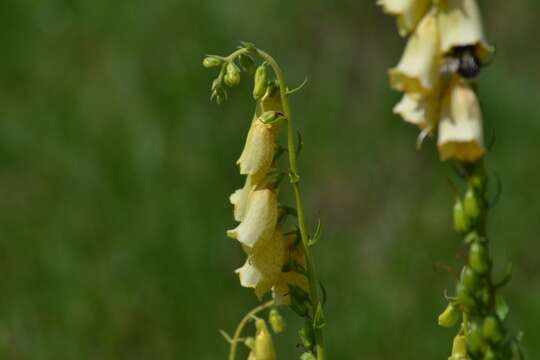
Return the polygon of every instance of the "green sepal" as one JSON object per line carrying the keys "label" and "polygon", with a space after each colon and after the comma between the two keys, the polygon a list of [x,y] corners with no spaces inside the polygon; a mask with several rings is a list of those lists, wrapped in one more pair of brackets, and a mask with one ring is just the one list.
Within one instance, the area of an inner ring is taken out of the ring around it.
{"label": "green sepal", "polygon": [[501,321],[505,321],[508,315],[509,311],[509,307],[503,295],[499,293],[498,293],[495,298],[495,310],[497,315]]}
{"label": "green sepal", "polygon": [[300,356],[300,360],[316,360],[316,358],[314,354],[310,352],[305,352]]}
{"label": "green sepal", "polygon": [[320,238],[321,234],[321,222],[319,218],[318,221],[315,231],[314,235],[310,238],[308,243],[310,247],[316,244]]}
{"label": "green sepal", "polygon": [[319,302],[316,309],[315,314],[313,321],[313,325],[314,329],[321,329],[326,325],[326,321],[322,306],[323,305]]}

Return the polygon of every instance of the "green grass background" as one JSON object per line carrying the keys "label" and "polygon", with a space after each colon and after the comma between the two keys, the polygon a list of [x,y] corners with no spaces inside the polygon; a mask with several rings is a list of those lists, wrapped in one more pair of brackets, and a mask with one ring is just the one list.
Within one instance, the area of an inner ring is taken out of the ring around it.
{"label": "green grass background", "polygon": [[[450,215],[453,193],[446,180],[452,168],[438,161],[431,140],[418,152],[414,148],[417,131],[390,113],[399,96],[388,88],[386,70],[398,61],[403,45],[392,20],[370,1],[196,0],[80,0],[0,0],[0,359],[224,359],[229,348],[217,332],[221,328],[231,331],[245,311],[257,303],[252,292],[241,288],[233,271],[245,258],[238,244],[226,238],[224,231],[234,225],[227,196],[243,182],[234,165],[244,140],[253,107],[248,80],[231,92],[231,100],[220,108],[208,101],[212,74],[199,64],[205,53],[227,54],[242,40],[252,41],[276,56],[292,86],[310,76],[307,88],[292,98],[292,108],[306,143],[300,162],[310,226],[320,213],[325,232],[315,251],[319,272],[328,292],[326,337],[330,359],[447,359],[453,331],[436,327],[435,318],[444,305],[443,290],[454,285],[445,264],[457,270],[462,262],[461,239],[451,230]],[[505,192],[489,220],[498,274],[509,259],[515,263],[514,278],[505,293],[511,306],[511,328],[525,330],[525,346],[531,360],[540,357],[540,162],[540,54],[538,22],[540,3],[534,0],[482,0],[487,34],[498,50],[494,63],[484,70],[479,92],[484,106],[486,139],[496,135],[497,142],[487,161],[490,171],[501,174]],[[280,360],[298,357],[293,334],[298,323],[291,319],[288,334],[276,338]]]}

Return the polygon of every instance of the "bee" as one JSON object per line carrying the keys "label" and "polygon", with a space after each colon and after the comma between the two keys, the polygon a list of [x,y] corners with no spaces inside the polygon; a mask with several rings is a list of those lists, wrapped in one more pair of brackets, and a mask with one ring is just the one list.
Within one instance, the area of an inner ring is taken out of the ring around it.
{"label": "bee", "polygon": [[455,47],[449,56],[446,57],[441,67],[441,74],[448,76],[456,73],[463,77],[463,78],[470,79],[474,78],[479,75],[481,68],[481,63],[475,52],[474,46]]}

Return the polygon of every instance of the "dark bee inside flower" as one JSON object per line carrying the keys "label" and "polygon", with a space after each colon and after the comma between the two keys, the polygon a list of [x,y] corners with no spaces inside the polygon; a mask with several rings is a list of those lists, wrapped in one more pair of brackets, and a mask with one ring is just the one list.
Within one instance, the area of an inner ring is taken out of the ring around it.
{"label": "dark bee inside flower", "polygon": [[466,46],[464,47],[459,47],[454,50],[455,57],[459,59],[459,64],[458,73],[465,78],[473,78],[477,76],[480,72],[481,68],[481,64],[479,59],[475,53],[475,46]]}

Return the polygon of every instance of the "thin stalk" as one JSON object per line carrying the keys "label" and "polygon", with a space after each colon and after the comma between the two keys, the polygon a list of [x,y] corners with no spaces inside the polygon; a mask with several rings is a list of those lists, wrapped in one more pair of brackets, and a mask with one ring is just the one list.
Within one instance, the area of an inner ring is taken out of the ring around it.
{"label": "thin stalk", "polygon": [[252,319],[258,313],[273,306],[275,301],[272,300],[259,306],[248,312],[240,322],[235,331],[231,344],[230,351],[228,359],[231,360],[235,360],[236,356],[237,345],[241,335],[244,327],[250,319]]}
{"label": "thin stalk", "polygon": [[[312,304],[315,310],[320,302],[320,298],[317,278],[312,254],[310,248],[308,235],[305,222],[305,216],[300,187],[300,177],[298,173],[295,143],[295,136],[292,116],[288,99],[287,88],[282,70],[274,59],[264,51],[257,49],[257,53],[271,66],[277,78],[279,85],[282,104],[284,113],[287,123],[288,135],[287,135],[289,162],[290,178],[294,193],[297,211],[298,222],[306,261],[306,268],[309,285]],[[322,329],[317,327],[314,331],[315,335],[317,360],[325,360],[325,352]]]}

